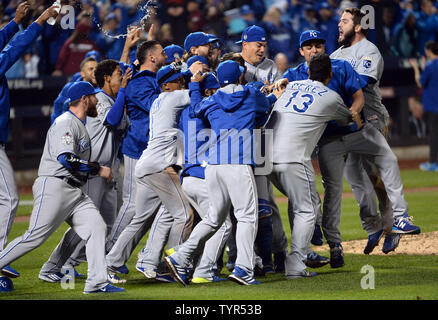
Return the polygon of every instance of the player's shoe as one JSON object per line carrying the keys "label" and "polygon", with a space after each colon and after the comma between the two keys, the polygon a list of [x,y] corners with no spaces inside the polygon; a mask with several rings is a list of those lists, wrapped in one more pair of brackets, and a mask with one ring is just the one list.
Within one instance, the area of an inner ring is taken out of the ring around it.
{"label": "player's shoe", "polygon": [[309,253],[308,253],[305,261],[304,262],[307,267],[312,268],[318,268],[322,267],[326,265],[330,262],[330,259],[326,257],[320,255],[313,251]]}
{"label": "player's shoe", "polygon": [[178,264],[171,256],[169,256],[164,259],[166,263],[170,270],[171,275],[176,281],[184,286],[188,285],[189,283],[187,275],[187,269],[183,267]]}
{"label": "player's shoe", "polygon": [[285,265],[286,253],[284,252],[277,252],[279,253],[274,253],[274,268],[276,273],[283,273],[285,270]]}
{"label": "player's shoe", "polygon": [[228,277],[228,279],[241,285],[254,285],[261,284],[261,283],[257,281],[245,271],[237,266],[236,265],[233,271]]}
{"label": "player's shoe", "polygon": [[165,251],[165,255],[168,256],[169,256],[174,253],[175,253],[175,249],[173,248],[169,248],[171,249],[166,249]]}
{"label": "player's shoe", "polygon": [[383,243],[382,252],[386,254],[387,254],[390,252],[395,250],[398,246],[400,241],[401,235],[399,234],[394,234],[394,233],[385,236],[384,245]]}
{"label": "player's shoe", "polygon": [[313,245],[319,246],[323,245],[323,234],[320,225],[316,224],[315,225],[314,232],[312,237],[311,242]]}
{"label": "player's shoe", "polygon": [[20,273],[12,268],[9,264],[1,269],[1,273],[6,276],[10,278],[16,278],[20,276]]}
{"label": "player's shoe", "polygon": [[401,234],[419,234],[421,231],[419,227],[414,225],[412,222],[414,217],[410,217],[406,214],[405,214],[401,217],[396,218],[394,224],[392,228],[392,233]]}
{"label": "player's shoe", "polygon": [[169,274],[171,273],[157,273],[155,280],[162,282],[170,283],[174,283],[175,281],[175,279]]}
{"label": "player's shoe", "polygon": [[226,279],[225,278],[221,278],[215,275],[214,276],[206,278],[198,277],[193,277],[193,279],[191,281],[192,283],[197,284],[204,284],[208,283],[217,282],[226,281]]}
{"label": "player's shoe", "polygon": [[265,275],[268,274],[275,274],[275,271],[272,265],[267,265],[263,266],[263,272]]}
{"label": "player's shoe", "polygon": [[122,284],[127,282],[127,280],[125,279],[121,279],[117,274],[112,272],[108,272],[108,282],[112,284]]}
{"label": "player's shoe", "polygon": [[313,277],[317,276],[317,273],[308,271],[309,270],[304,270],[303,272],[296,274],[286,274],[286,278],[288,279],[292,279],[303,278]]}
{"label": "player's shoe", "polygon": [[140,267],[136,266],[136,270],[141,273],[147,278],[149,279],[153,279],[156,278],[157,274],[156,269],[147,269]]}
{"label": "player's shoe", "polygon": [[383,230],[381,230],[368,236],[368,240],[365,248],[364,249],[364,254],[370,254],[379,243],[381,238],[383,235]]}
{"label": "player's shoe", "polygon": [[112,285],[109,282],[107,285],[100,289],[92,291],[84,291],[83,294],[102,293],[111,293],[124,292],[125,290],[124,288],[120,288]]}
{"label": "player's shoe", "polygon": [[67,266],[69,267],[63,267],[61,271],[63,271],[62,273],[67,276],[71,276],[70,273],[71,270],[73,270],[73,277],[76,278],[85,278],[85,275],[80,273],[72,266]]}
{"label": "player's shoe", "polygon": [[64,274],[60,272],[56,272],[58,273],[44,274],[39,274],[38,278],[46,282],[53,283],[57,283],[61,281],[64,277],[69,277]]}
{"label": "player's shoe", "polygon": [[344,266],[344,261],[343,248],[340,242],[335,244],[330,244],[330,264],[331,268],[339,268]]}
{"label": "player's shoe", "polygon": [[116,269],[116,272],[122,274],[128,274],[129,272],[129,270],[126,265],[124,265]]}
{"label": "player's shoe", "polygon": [[425,171],[433,171],[438,172],[438,166],[436,162],[431,163],[429,162],[424,162],[419,165],[420,170]]}

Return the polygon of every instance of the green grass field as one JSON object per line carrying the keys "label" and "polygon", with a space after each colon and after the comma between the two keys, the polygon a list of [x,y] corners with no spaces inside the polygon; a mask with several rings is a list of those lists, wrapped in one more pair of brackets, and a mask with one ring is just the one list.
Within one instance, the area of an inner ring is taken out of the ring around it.
{"label": "green grass field", "polygon": [[[103,300],[113,299],[120,300],[215,300],[219,301],[244,300],[408,300],[424,299],[433,300],[438,299],[438,256],[403,255],[396,252],[386,256],[355,254],[345,254],[345,267],[333,270],[328,266],[315,270],[319,275],[313,278],[292,280],[286,280],[283,275],[278,274],[257,278],[262,282],[262,286],[239,286],[229,281],[206,285],[192,285],[183,287],[175,283],[160,283],[146,278],[135,270],[136,257],[147,239],[143,239],[127,263],[130,272],[125,278],[129,281],[123,285],[127,292],[117,294],[89,295],[82,294],[85,279],[76,279],[74,289],[63,289],[60,284],[51,284],[38,280],[39,270],[61,238],[68,225],[64,224],[42,246],[14,262],[12,266],[21,272],[21,277],[14,280],[15,291],[8,293],[0,293],[0,300],[12,299],[29,300],[76,300],[80,299]],[[418,170],[403,170],[402,176],[411,213],[415,218],[415,224],[419,225],[423,232],[438,231],[438,191],[433,189],[420,192],[409,192],[409,188],[429,188],[438,187],[438,173],[425,173]],[[347,196],[343,201],[343,214],[341,224],[341,229],[344,241],[366,238],[366,233],[361,228],[356,200]],[[361,279],[366,275],[360,271],[364,265],[373,266],[375,273],[375,289],[361,289]],[[10,240],[24,233],[28,226],[28,222],[14,223],[9,239]],[[291,236],[287,219],[287,203],[279,203],[287,236]],[[20,206],[18,215],[27,215],[31,212],[32,206]],[[86,273],[87,264],[82,264],[77,270],[82,273]],[[318,175],[318,191],[322,193],[321,179]],[[22,196],[22,200],[32,200],[32,194]],[[345,182],[344,187],[345,192],[351,191]],[[223,276],[227,276],[228,272],[224,267]],[[319,251],[328,257],[328,252]]]}

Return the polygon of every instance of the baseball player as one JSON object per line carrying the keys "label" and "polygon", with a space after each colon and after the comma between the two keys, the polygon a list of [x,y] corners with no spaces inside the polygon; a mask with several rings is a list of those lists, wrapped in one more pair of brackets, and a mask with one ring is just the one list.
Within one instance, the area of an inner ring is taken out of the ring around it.
{"label": "baseball player", "polygon": [[[150,139],[147,147],[142,154],[135,168],[135,174],[137,181],[136,213],[129,224],[123,231],[111,250],[107,255],[108,268],[112,272],[124,264],[132,253],[136,246],[149,228],[157,214],[162,204],[173,218],[168,240],[168,247],[177,246],[187,239],[191,231],[193,220],[193,211],[181,188],[178,172],[182,164],[182,154],[183,148],[179,147],[178,128],[180,112],[190,104],[190,98],[188,90],[181,90],[185,87],[183,75],[180,70],[172,64],[162,67],[157,74],[157,82],[162,92],[152,105],[150,111]],[[143,273],[142,255],[137,264],[137,270]]]}
{"label": "baseball player", "polygon": [[[156,82],[156,73],[166,62],[167,57],[161,45],[157,41],[149,40],[140,44],[136,52],[136,56],[139,63],[139,67],[132,66],[133,73],[132,77],[127,86],[125,92],[127,111],[130,123],[120,149],[123,156],[124,168],[123,191],[123,203],[119,211],[108,239],[107,250],[110,251],[112,247],[125,227],[129,224],[135,213],[136,183],[134,173],[135,166],[144,149],[146,149],[149,138],[149,112],[153,101],[157,98],[160,93],[160,89]],[[128,272],[125,266],[120,266],[122,274]]]}
{"label": "baseball player", "polygon": [[68,110],[69,106],[68,104],[66,95],[69,88],[73,82],[80,81],[87,81],[91,83],[95,87],[97,86],[94,74],[98,61],[93,57],[88,57],[84,58],[80,65],[80,71],[78,76],[73,76],[70,82],[65,85],[54,102],[54,106],[53,111],[51,115],[51,123],[53,123],[56,118],[63,113]]}
{"label": "baseball player", "polygon": [[[191,95],[191,107],[183,110],[180,120],[180,127],[184,133],[185,141],[185,164],[183,172],[181,173],[183,190],[192,206],[202,219],[206,217],[210,205],[205,178],[205,167],[202,163],[202,155],[207,151],[208,145],[208,141],[199,141],[196,137],[201,137],[209,127],[209,123],[202,119],[195,117],[193,111],[198,103],[200,103],[203,97],[207,98],[215,93],[220,87],[218,79],[210,72],[201,83],[195,82],[190,83]],[[223,224],[213,236],[206,242],[201,256],[193,274],[192,283],[209,283],[226,280],[223,278],[219,278],[220,270],[217,262],[221,254],[232,229],[231,219],[228,215]]]}
{"label": "baseball player", "polygon": [[[26,1],[19,5],[16,11],[15,16],[7,25],[0,30],[0,49],[2,50],[0,54],[0,250],[3,250],[8,240],[8,236],[14,220],[19,201],[18,191],[12,166],[8,158],[5,150],[5,146],[8,140],[10,104],[8,83],[5,74],[20,58],[41,33],[43,24],[55,13],[53,9],[47,10],[21,34],[11,41],[12,37],[20,30],[18,26],[28,13],[29,7],[29,3]],[[3,264],[1,269],[1,273],[10,277],[17,277],[21,274],[7,264]]]}
{"label": "baseball player", "polygon": [[[189,284],[186,269],[190,264],[196,252],[202,248],[207,240],[211,238],[223,224],[229,214],[232,205],[238,222],[236,235],[237,255],[235,267],[229,279],[243,285],[249,285],[260,284],[253,278],[254,268],[254,243],[257,230],[258,210],[257,191],[253,171],[254,162],[253,155],[253,130],[266,120],[271,105],[282,92],[278,90],[274,91],[275,95],[265,98],[265,104],[255,103],[256,96],[255,89],[241,85],[244,68],[234,61],[229,60],[219,64],[217,71],[218,78],[221,88],[212,96],[204,100],[195,111],[196,116],[208,121],[215,135],[209,149],[208,164],[205,170],[205,176],[210,204],[209,210],[206,216],[194,229],[188,240],[181,245],[176,252],[165,258],[175,280],[184,285]],[[234,141],[235,147],[230,150],[228,144],[229,140]]]}
{"label": "baseball player", "polygon": [[213,43],[219,40],[206,33],[202,32],[193,32],[186,36],[184,43],[184,47],[185,53],[182,60],[186,61],[194,55],[202,56],[210,60],[213,52]]}
{"label": "baseball player", "polygon": [[[113,172],[119,147],[127,125],[127,118],[124,112],[125,100],[125,88],[132,74],[129,68],[124,75],[118,61],[112,60],[104,60],[96,67],[96,79],[98,86],[103,90],[96,94],[98,116],[94,118],[88,117],[86,123],[86,128],[91,140],[91,152],[90,161],[99,163],[107,167],[111,168]],[[110,181],[98,176],[93,176],[88,179],[83,188],[84,193],[88,195],[100,212],[107,227],[107,236],[110,232],[117,213],[117,192],[115,189],[114,181]],[[75,236],[69,239],[69,247],[77,247],[66,263],[67,254],[59,250],[54,251],[45,266],[41,270],[40,275],[45,275],[42,279],[46,279],[49,274],[59,272],[59,270],[54,271],[52,260],[60,269],[64,264],[64,270],[68,270],[80,264],[85,247],[85,242],[80,242],[79,236]],[[61,243],[58,248],[66,248]],[[111,277],[117,277],[114,275],[108,275]],[[77,272],[74,276],[78,277]]]}
{"label": "baseball player", "polygon": [[[377,48],[366,39],[366,30],[362,28],[361,21],[364,15],[358,8],[348,8],[343,11],[339,25],[339,40],[341,47],[333,53],[330,57],[348,61],[358,74],[361,80],[367,84],[363,89],[365,100],[363,113],[366,124],[361,130],[333,139],[322,139],[318,156],[322,165],[321,171],[325,176],[325,187],[323,225],[324,233],[331,248],[331,260],[339,266],[343,266],[343,255],[339,229],[340,213],[339,200],[342,194],[342,173],[345,165],[347,179],[351,185],[357,199],[362,199],[360,188],[366,185],[364,174],[354,174],[364,167],[370,176],[377,176],[375,170],[379,172],[388,197],[392,205],[393,215],[390,221],[392,225],[392,233],[386,235],[382,251],[388,253],[396,248],[400,239],[400,234],[410,233],[415,234],[420,232],[420,228],[412,224],[411,218],[407,216],[407,204],[404,198],[401,178],[396,157],[381,132],[385,129],[389,117],[386,109],[381,102],[379,83],[383,70],[383,60]],[[382,236],[383,229],[370,236],[368,243],[373,242],[366,251],[371,252]],[[345,164],[343,160],[348,152],[348,158]]]}
{"label": "baseball player", "polygon": [[[259,84],[267,87],[261,91],[269,91],[273,83],[281,78],[281,74],[278,71],[275,62],[265,57],[265,53],[267,44],[267,38],[265,30],[258,26],[255,25],[247,27],[242,33],[241,40],[236,43],[241,43],[242,47],[241,55],[245,62],[246,71],[244,80],[248,83],[261,83]],[[259,213],[263,219],[272,219],[272,252],[274,255],[274,264],[276,272],[284,272],[284,261],[287,250],[287,239],[285,235],[279,210],[275,202],[272,186],[267,176],[261,175],[255,175],[259,199]],[[269,253],[269,258],[265,255],[261,274],[273,272],[272,265],[272,259]],[[269,241],[269,239],[257,239],[259,244],[263,244],[264,241]],[[260,228],[261,233],[264,228]],[[264,224],[268,221],[263,220]]]}
{"label": "baseball player", "polygon": [[308,252],[308,248],[314,228],[316,210],[315,205],[317,196],[313,166],[311,162],[311,155],[329,120],[335,120],[341,124],[348,124],[353,114],[358,119],[358,114],[352,112],[345,106],[341,97],[335,92],[327,87],[332,75],[331,62],[329,56],[325,54],[316,54],[311,59],[309,65],[309,79],[289,83],[284,94],[275,104],[270,118],[266,126],[267,129],[273,129],[274,134],[273,145],[273,171],[270,175],[273,184],[283,193],[287,196],[293,207],[293,221],[289,221],[293,225],[291,237],[291,251],[286,260],[286,279],[315,276],[316,273],[308,271],[304,262]]}
{"label": "baseball player", "polygon": [[[37,178],[33,186],[34,205],[28,229],[23,235],[13,240],[0,254],[0,268],[17,259],[39,246],[65,221],[71,226],[64,235],[64,239],[69,238],[72,234],[76,234],[82,239],[86,241],[86,253],[88,264],[88,276],[83,293],[120,292],[125,289],[115,287],[108,283],[105,259],[105,234],[106,226],[99,212],[89,197],[82,192],[81,188],[89,175],[98,175],[108,180],[112,179],[111,168],[102,166],[95,162],[90,162],[90,139],[84,123],[87,116],[97,117],[95,90],[92,85],[84,81],[80,81],[73,84],[67,92],[71,102],[69,111],[59,116],[48,131]],[[47,277],[53,282],[58,282],[65,276],[60,272]],[[55,11],[52,6],[42,16],[46,20],[51,16],[56,16]],[[68,241],[61,242],[68,246]]]}
{"label": "baseball player", "polygon": [[[345,104],[351,107],[350,109],[360,113],[363,107],[364,101],[363,93],[361,88],[365,86],[359,79],[358,75],[346,60],[331,59],[332,69],[333,74],[328,87],[338,93],[342,98]],[[308,79],[308,67],[311,57],[318,53],[324,53],[325,49],[324,45],[326,40],[322,37],[320,32],[316,30],[307,30],[302,33],[300,37],[300,53],[306,61],[294,68],[290,68],[284,73],[283,77],[288,79],[290,82],[300,80]],[[356,130],[356,126],[339,127],[335,121],[331,121],[321,137],[339,135]],[[320,228],[322,221],[322,216],[320,199],[318,195],[317,212],[315,230],[311,242],[318,245],[322,245],[322,235]],[[312,251],[307,256],[306,265],[309,267],[321,267],[330,262],[328,258],[323,257]],[[372,217],[377,216],[373,219],[379,221],[374,224],[379,227],[370,231],[365,228],[371,234],[379,230],[380,220],[376,210],[370,212],[366,215],[369,205],[364,208],[361,207],[361,215],[362,221],[367,221],[369,226]],[[374,196],[364,202],[371,203],[376,202]],[[318,233],[320,236],[319,240],[317,237]]]}

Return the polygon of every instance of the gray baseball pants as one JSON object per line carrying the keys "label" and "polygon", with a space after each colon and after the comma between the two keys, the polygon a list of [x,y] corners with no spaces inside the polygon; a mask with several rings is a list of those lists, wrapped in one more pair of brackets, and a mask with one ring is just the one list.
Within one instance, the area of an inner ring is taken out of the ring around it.
{"label": "gray baseball pants", "polygon": [[113,224],[111,231],[109,235],[106,248],[108,253],[110,251],[117,240],[121,233],[126,227],[130,222],[134,216],[136,212],[135,200],[136,198],[136,189],[135,166],[138,160],[129,157],[125,155],[124,158],[124,172],[122,192],[122,197],[123,203],[120,208],[117,215],[116,219]]}
{"label": "gray baseball pants", "polygon": [[18,206],[19,200],[19,196],[16,182],[12,166],[7,156],[4,146],[0,146],[0,251],[6,246],[8,240],[8,236],[13,224]]}
{"label": "gray baseball pants", "polygon": [[[107,227],[106,235],[109,235],[116,217],[117,211],[117,192],[114,187],[114,182],[108,182],[103,177],[96,176],[89,179],[83,187],[82,189],[91,199],[100,213]],[[85,242],[81,241],[77,246],[70,258],[69,258],[65,264],[67,266],[76,266],[80,264],[81,260],[83,260],[85,251]]]}
{"label": "gray baseball pants", "polygon": [[253,171],[250,165],[231,165],[208,165],[205,170],[205,177],[210,205],[209,211],[203,219],[196,226],[193,230],[188,240],[182,244],[172,256],[177,263],[185,267],[189,266],[195,254],[204,248],[205,242],[211,238],[218,231],[229,216],[231,205],[234,210],[234,214],[237,220],[236,242],[237,248],[237,257],[235,265],[246,271],[249,275],[253,276],[255,255],[254,250],[254,243],[257,231],[258,215],[258,199],[256,186]]}
{"label": "gray baseball pants", "polygon": [[[38,177],[33,186],[34,205],[29,224],[29,229],[21,236],[13,240],[0,254],[0,267],[7,265],[40,246],[65,220],[71,227],[66,232],[62,241],[55,250],[55,252],[66,252],[68,258],[72,252],[75,246],[69,246],[71,239],[78,238],[86,241],[86,253],[88,264],[88,275],[84,291],[91,291],[103,288],[107,283],[107,272],[105,258],[105,234],[106,226],[99,212],[89,197],[83,193],[81,189],[73,187],[62,180],[54,177]],[[53,273],[61,270],[62,264],[57,264],[58,261],[49,259],[43,267],[41,273]],[[61,244],[69,248],[61,248]]]}
{"label": "gray baseball pants", "polygon": [[[195,269],[193,276],[196,277],[206,278],[213,277],[217,268],[217,261],[232,230],[232,223],[229,214],[222,225],[218,230],[205,244],[203,252],[198,264]],[[205,179],[196,178],[196,177],[187,176],[183,178],[182,188],[193,207],[202,219],[206,218],[210,207],[210,203],[208,195],[207,185]]]}
{"label": "gray baseball pants", "polygon": [[274,164],[273,172],[269,176],[273,184],[284,194],[288,197],[292,207],[293,216],[289,216],[290,227],[292,231],[291,238],[290,253],[286,256],[285,269],[285,275],[294,275],[302,273],[307,268],[303,261],[306,259],[311,239],[313,234],[316,217],[316,209],[315,205],[317,196],[314,170],[311,161],[303,163]]}
{"label": "gray baseball pants", "polygon": [[111,250],[107,255],[107,262],[108,266],[118,268],[124,265],[141,239],[151,227],[155,217],[161,205],[164,205],[171,215],[173,219],[171,230],[169,234],[168,243],[173,245],[180,244],[187,239],[191,231],[193,223],[193,211],[181,188],[180,177],[172,167],[169,167],[158,173],[151,174],[137,179],[136,212],[131,221],[122,232]]}
{"label": "gray baseball pants", "polygon": [[[375,164],[379,171],[388,196],[393,208],[402,208],[407,207],[403,192],[403,188],[398,165],[397,159],[392,151],[383,135],[374,127],[370,124],[365,124],[361,130],[344,136],[340,138],[320,139],[320,147],[318,156],[319,164],[323,178],[323,184],[325,190],[323,208],[323,232],[328,242],[335,243],[341,242],[340,228],[341,208],[343,174],[347,155],[351,153],[358,154]],[[396,213],[394,209],[394,217],[403,212]]]}

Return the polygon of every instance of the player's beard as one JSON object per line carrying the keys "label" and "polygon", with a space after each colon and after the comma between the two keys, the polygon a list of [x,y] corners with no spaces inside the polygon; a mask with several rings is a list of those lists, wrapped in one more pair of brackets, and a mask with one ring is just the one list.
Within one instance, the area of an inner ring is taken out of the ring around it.
{"label": "player's beard", "polygon": [[87,111],[87,116],[90,117],[94,118],[97,117],[98,113],[97,112],[96,104],[90,104]]}
{"label": "player's beard", "polygon": [[351,44],[354,38],[355,34],[354,29],[352,29],[347,32],[344,32],[342,40],[338,39],[338,43],[340,46],[349,47]]}

